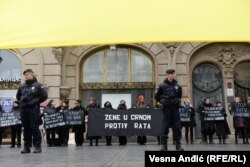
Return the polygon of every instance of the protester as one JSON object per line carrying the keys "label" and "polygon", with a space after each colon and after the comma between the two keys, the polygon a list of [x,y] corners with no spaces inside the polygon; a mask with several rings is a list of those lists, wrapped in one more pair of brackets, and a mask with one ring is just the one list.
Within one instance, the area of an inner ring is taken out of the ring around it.
{"label": "protester", "polygon": [[[56,128],[48,128],[50,129],[46,129],[46,137],[47,145],[48,147],[52,147],[55,146],[55,138]],[[56,111],[55,105],[56,105],[54,101],[55,100],[50,100],[45,108],[44,107],[43,113],[44,117],[46,115],[54,114]]]}
{"label": "protester", "polygon": [[[112,104],[108,101],[104,103],[104,109],[108,110],[109,109],[113,109]],[[112,140],[112,136],[107,136],[105,137],[106,139],[106,144],[107,146],[111,146],[112,144],[111,145]]]}
{"label": "protester", "polygon": [[[89,100],[89,104],[86,108],[86,114],[87,116],[91,108],[100,108],[100,107],[99,103],[98,105],[95,98],[94,97],[90,97]],[[98,146],[98,138],[99,140],[100,136],[88,136],[90,141],[89,145],[92,146],[93,146],[93,140],[94,138],[96,142],[95,143],[96,146]]]}
{"label": "protester", "polygon": [[[225,138],[226,140],[226,135],[230,134],[230,130],[227,123],[227,116],[226,112],[224,108],[222,108],[222,112],[224,113],[224,120],[220,121],[217,121],[216,124],[216,133],[219,139],[219,144],[226,144]],[[222,107],[222,106],[221,102],[217,102],[216,105],[218,107]]]}
{"label": "protester", "polygon": [[[16,144],[19,149],[21,146],[21,139],[22,125],[20,124],[16,125],[11,126],[11,144],[10,148],[15,148],[15,146]],[[20,103],[18,101],[14,101],[13,108],[13,112],[17,112],[20,113]],[[16,142],[17,139],[17,144]]]}
{"label": "protester", "polygon": [[215,123],[212,121],[206,121],[204,120],[205,112],[205,107],[212,107],[212,103],[211,105],[210,100],[209,98],[205,98],[202,104],[200,105],[199,109],[198,113],[199,111],[201,122],[201,127],[202,139],[204,143],[208,143],[207,138],[208,136],[209,138],[209,144],[212,144],[213,142],[213,136],[215,132]]}
{"label": "protester", "polygon": [[[82,124],[80,125],[73,125],[73,129],[72,130],[75,134],[75,140],[76,146],[82,146],[84,141],[84,135],[83,137],[85,130],[85,120],[83,115]],[[75,103],[75,108],[74,106],[73,111],[82,111],[84,116],[85,111],[85,109],[81,104],[81,100],[76,100]]]}
{"label": "protester", "polygon": [[[139,95],[141,96],[138,96],[138,100],[136,104],[135,108],[149,108],[149,105],[146,104],[145,99],[143,95]],[[147,140],[146,136],[138,136],[137,139],[137,143],[141,145],[146,145],[144,144],[148,141]]]}
{"label": "protester", "polygon": [[[63,125],[65,126],[61,126],[57,128],[58,132],[59,140],[60,145],[64,147],[67,147],[68,145],[69,136],[69,132],[70,126],[68,125]],[[64,99],[61,104],[57,109],[57,112],[60,112],[62,115],[65,111],[66,112],[70,109],[69,106],[69,101],[68,99]]]}
{"label": "protester", "polygon": [[[126,111],[127,109],[126,101],[125,100],[121,100],[119,105],[117,109],[119,110]],[[125,136],[119,136],[119,143],[121,146],[125,146],[127,143],[127,137]]]}
{"label": "protester", "polygon": [[184,99],[184,109],[188,110],[190,117],[190,121],[188,122],[182,122],[181,124],[183,128],[184,126],[185,130],[185,136],[186,142],[188,145],[189,141],[189,130],[190,132],[190,144],[193,144],[193,134],[194,136],[193,131],[195,126],[196,127],[195,115],[195,111],[189,99]]}
{"label": "protester", "polygon": [[[233,124],[235,131],[235,144],[238,144],[238,137],[240,133],[241,133],[243,141],[243,144],[246,144],[246,133],[248,121],[247,119],[249,118],[239,117],[234,116],[233,119]],[[229,105],[229,110],[231,114],[236,111],[236,107],[241,101],[240,97],[236,96],[233,103],[232,103],[230,107]]]}

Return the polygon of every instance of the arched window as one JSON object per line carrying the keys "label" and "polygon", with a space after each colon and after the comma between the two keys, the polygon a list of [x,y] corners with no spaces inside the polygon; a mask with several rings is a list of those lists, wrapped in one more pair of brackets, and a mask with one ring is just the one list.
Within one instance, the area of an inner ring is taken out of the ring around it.
{"label": "arched window", "polygon": [[21,81],[22,73],[22,65],[20,60],[14,55],[10,52],[2,50],[0,50],[0,95],[0,100],[5,97],[11,97],[15,98],[16,92],[19,85]]}
{"label": "arched window", "polygon": [[147,53],[137,48],[120,45],[117,46],[104,47],[93,52],[92,51],[89,55],[85,55],[86,59],[83,59],[81,69],[81,75],[80,92],[82,92],[83,102],[84,105],[87,105],[88,98],[92,96],[96,98],[98,102],[103,104],[106,99],[109,99],[114,100],[113,96],[117,98],[116,104],[121,97],[132,97],[126,99],[131,102],[131,106],[136,102],[138,95],[144,95],[147,102],[152,104],[154,85],[154,76],[153,72],[154,66],[153,61]]}
{"label": "arched window", "polygon": [[124,48],[120,47],[113,50],[109,49],[111,48],[106,48],[100,51],[96,51],[87,58],[83,64],[83,83],[91,83],[114,82],[153,82],[153,75],[152,70],[153,66],[149,56],[142,52],[131,48]]}

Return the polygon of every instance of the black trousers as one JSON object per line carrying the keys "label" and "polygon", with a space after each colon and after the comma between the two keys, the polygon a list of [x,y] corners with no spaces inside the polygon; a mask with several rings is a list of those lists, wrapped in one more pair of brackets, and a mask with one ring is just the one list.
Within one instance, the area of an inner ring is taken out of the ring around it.
{"label": "black trousers", "polygon": [[67,146],[68,145],[69,135],[69,129],[70,129],[68,125],[64,125],[66,126],[62,126],[58,128],[58,134],[61,147],[62,146]]}
{"label": "black trousers", "polygon": [[106,145],[111,145],[112,140],[112,136],[108,136],[104,137],[106,138]]}
{"label": "black trousers", "polygon": [[127,143],[127,137],[125,136],[119,136],[119,144],[122,145],[126,145]]}
{"label": "black trousers", "polygon": [[169,131],[169,129],[172,122],[172,124],[174,140],[179,142],[181,138],[181,127],[180,116],[178,107],[171,106],[169,107],[164,107],[163,110],[162,130],[162,144],[167,144],[168,137]]}
{"label": "black trousers", "polygon": [[189,136],[188,138],[189,134],[189,129],[190,131],[190,139],[192,143],[193,141],[193,126],[185,126],[185,138],[187,143],[189,140]]}
{"label": "black trousers", "polygon": [[[11,127],[11,145],[14,146],[16,145],[21,146],[21,136],[22,126],[20,125],[14,125],[12,126]],[[17,142],[16,144],[16,140],[17,138]]]}
{"label": "black trousers", "polygon": [[74,125],[73,127],[75,134],[75,141],[76,145],[82,145],[84,141],[84,135],[83,137],[84,133],[85,130],[83,125]]}
{"label": "black trousers", "polygon": [[29,144],[32,143],[32,136],[33,138],[33,144],[41,144],[41,133],[39,129],[40,117],[40,111],[39,106],[31,106],[33,107],[28,107],[22,108],[20,113],[21,115],[21,119],[24,130],[24,142],[25,144]]}
{"label": "black trousers", "polygon": [[53,146],[55,143],[55,133],[56,129],[54,128],[50,128],[52,129],[46,129],[46,139],[47,143],[49,146]]}

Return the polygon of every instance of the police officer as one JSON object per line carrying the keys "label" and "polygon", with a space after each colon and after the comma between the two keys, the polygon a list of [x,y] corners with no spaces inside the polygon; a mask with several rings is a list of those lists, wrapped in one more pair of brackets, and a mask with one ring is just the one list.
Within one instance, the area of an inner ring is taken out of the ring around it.
{"label": "police officer", "polygon": [[162,136],[162,151],[166,151],[168,150],[167,146],[167,142],[169,130],[170,125],[172,124],[173,130],[174,139],[176,142],[176,150],[182,151],[184,150],[181,146],[180,140],[181,138],[181,125],[180,120],[179,109],[181,101],[182,93],[182,89],[175,79],[175,70],[173,69],[169,69],[166,71],[167,77],[163,83],[159,85],[159,87],[155,96],[156,102],[157,100],[158,105],[162,105],[163,109]]}
{"label": "police officer", "polygon": [[23,74],[25,79],[25,83],[22,84],[19,88],[16,96],[20,103],[20,110],[21,120],[23,125],[24,131],[24,147],[23,151],[21,151],[22,154],[26,153],[30,153],[30,145],[32,137],[33,135],[33,141],[35,146],[35,150],[34,153],[41,153],[41,134],[39,129],[40,115],[40,103],[46,100],[47,98],[47,93],[41,83],[39,83],[33,73],[33,69],[28,69],[23,72]]}

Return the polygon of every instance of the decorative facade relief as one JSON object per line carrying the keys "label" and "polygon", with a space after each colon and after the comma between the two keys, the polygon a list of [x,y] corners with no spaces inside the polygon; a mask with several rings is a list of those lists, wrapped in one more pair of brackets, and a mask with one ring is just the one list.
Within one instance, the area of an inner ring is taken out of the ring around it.
{"label": "decorative facade relief", "polygon": [[55,47],[52,49],[52,53],[56,56],[54,57],[58,60],[59,64],[62,64],[63,59],[66,52],[66,49],[62,47]]}
{"label": "decorative facade relief", "polygon": [[171,43],[163,43],[163,44],[168,50],[171,56],[172,58],[177,48],[180,44],[181,43],[175,43],[171,42],[173,43],[169,42]]}

